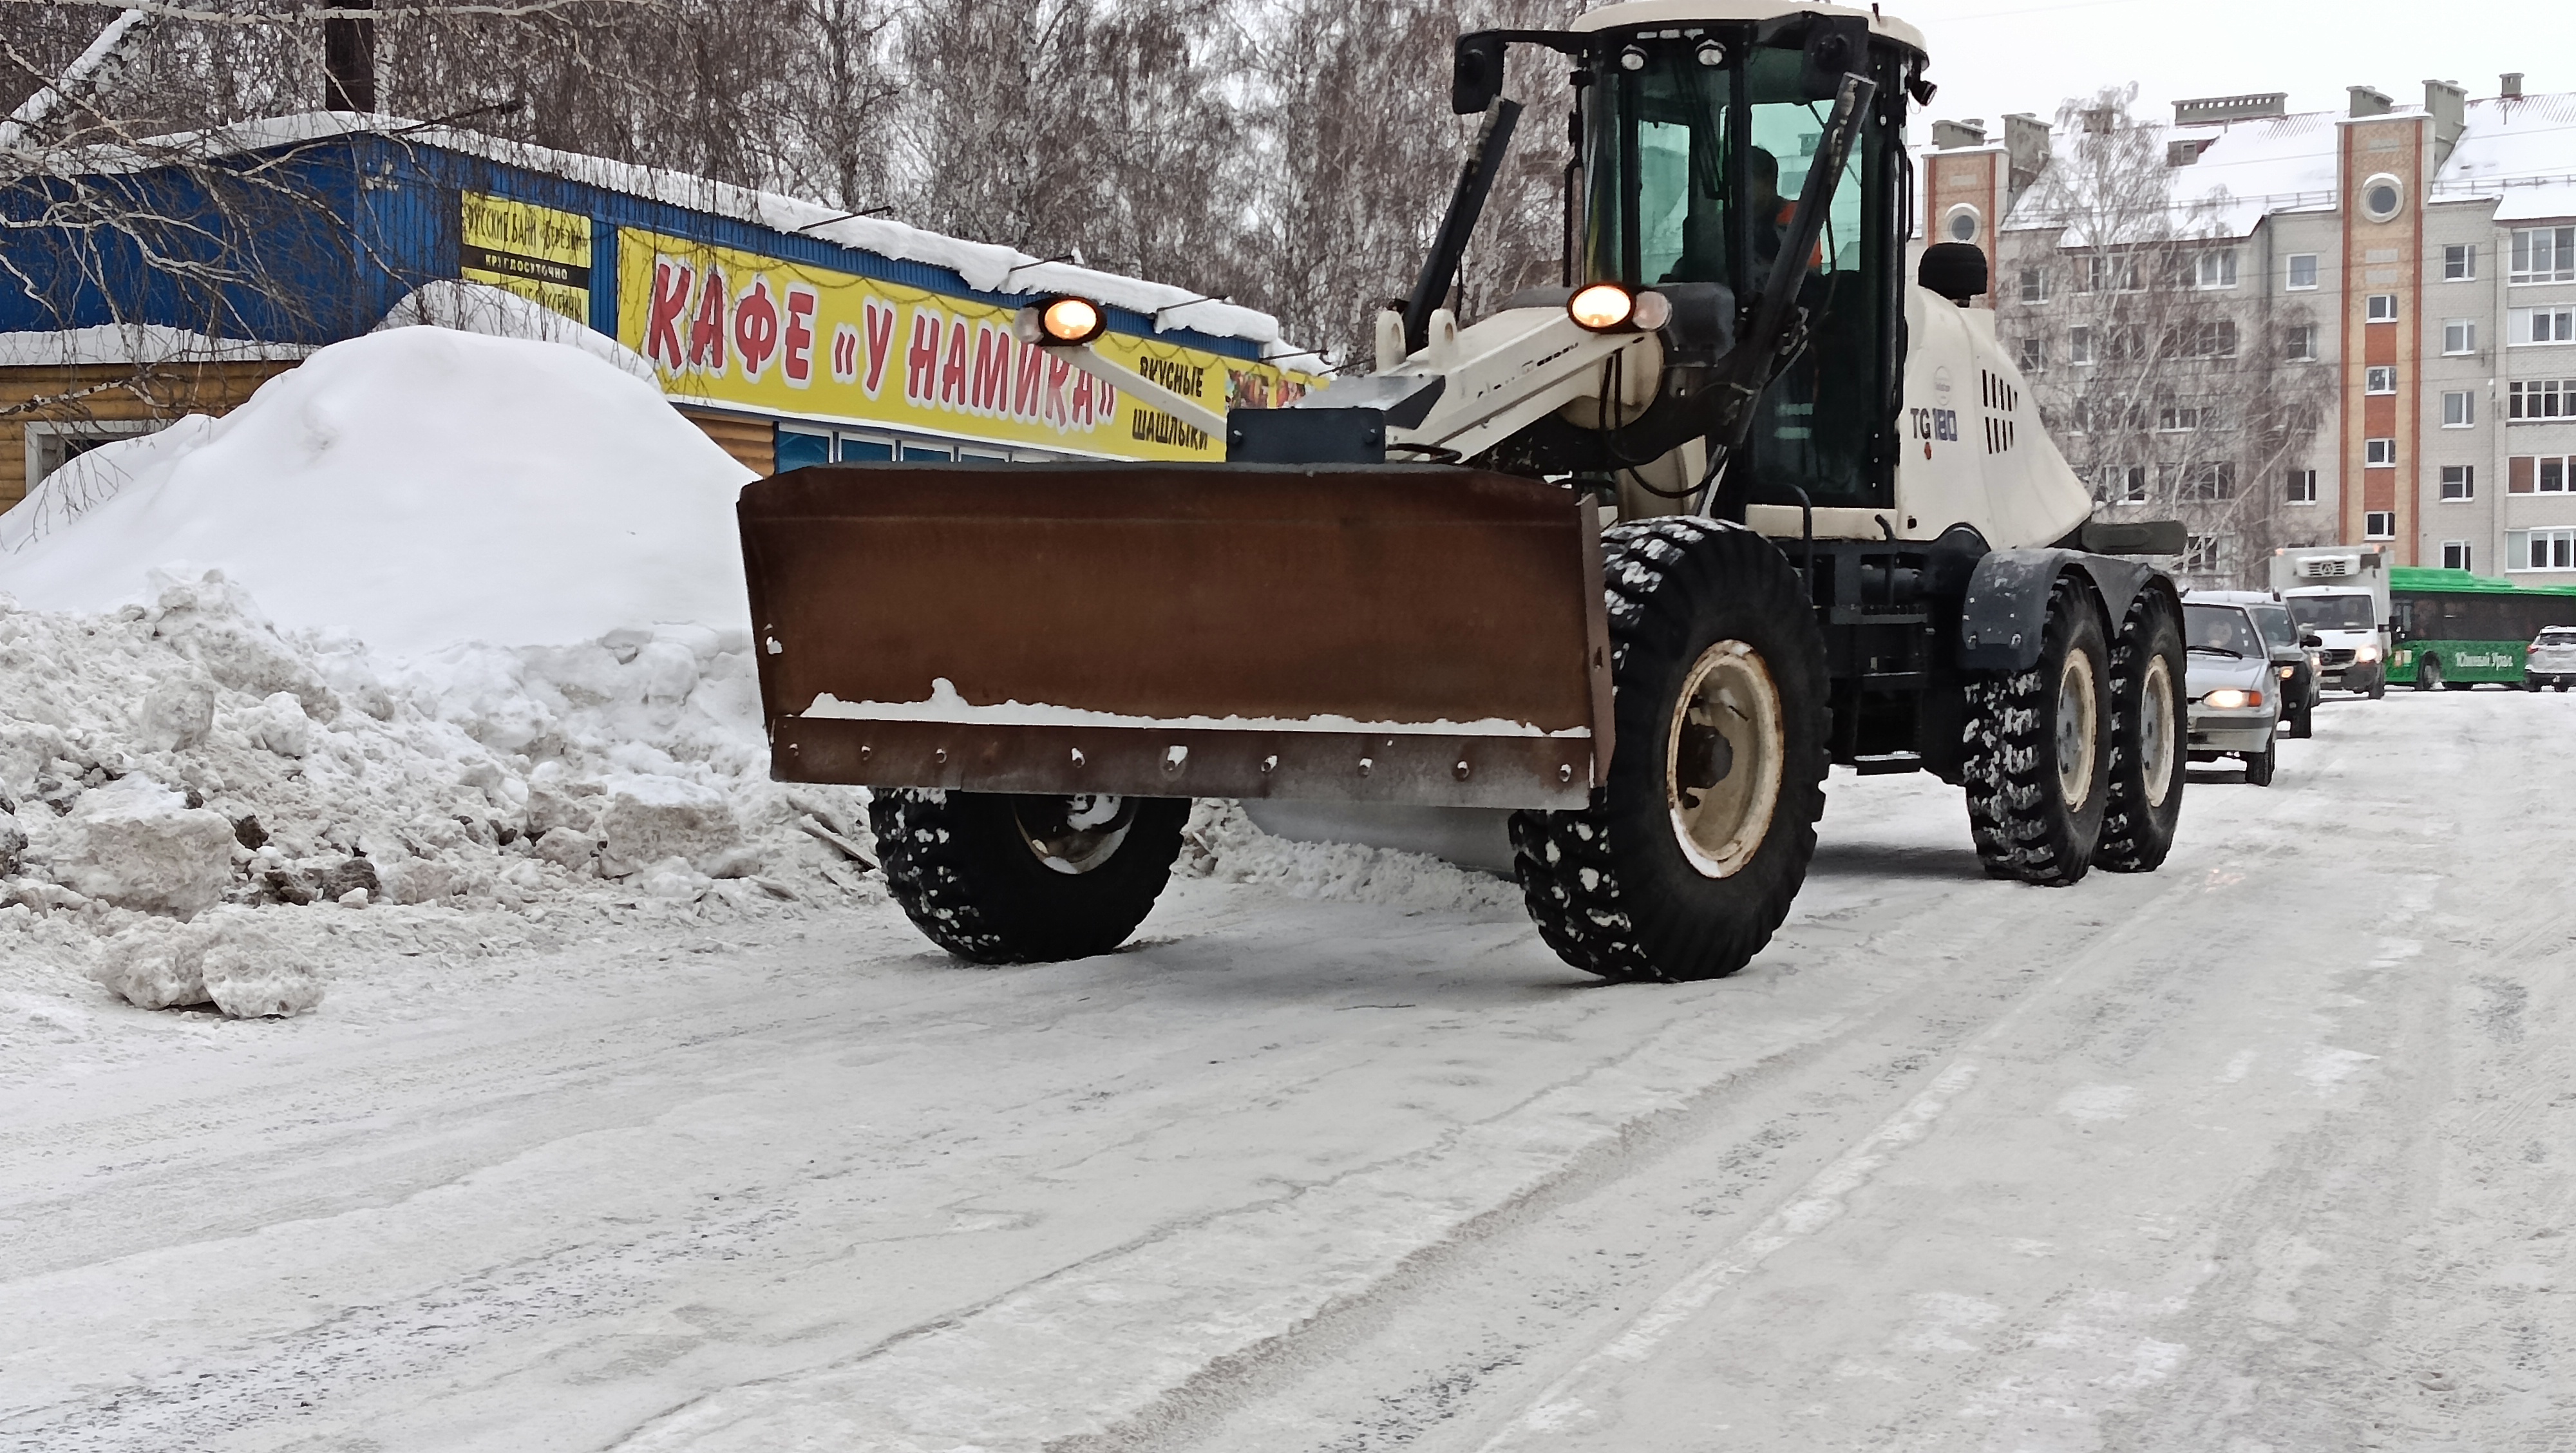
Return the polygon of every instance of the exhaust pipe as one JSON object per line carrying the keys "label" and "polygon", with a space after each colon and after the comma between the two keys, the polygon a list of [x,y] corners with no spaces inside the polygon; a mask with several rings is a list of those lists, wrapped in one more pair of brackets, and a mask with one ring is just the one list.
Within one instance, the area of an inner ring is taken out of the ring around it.
{"label": "exhaust pipe", "polygon": [[[370,17],[351,16],[327,18],[324,25],[325,111],[369,113],[377,111],[374,20]],[[338,0],[338,9],[372,10],[374,0]]]}

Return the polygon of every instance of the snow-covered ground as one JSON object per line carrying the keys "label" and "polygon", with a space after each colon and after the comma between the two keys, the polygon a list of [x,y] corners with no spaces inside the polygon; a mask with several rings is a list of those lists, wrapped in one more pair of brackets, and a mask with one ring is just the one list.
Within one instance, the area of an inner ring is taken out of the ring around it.
{"label": "snow-covered ground", "polygon": [[2576,1142],[2576,919],[2560,817],[2576,700],[2487,690],[2328,703],[2269,791],[2195,772],[2180,848],[2162,873],[2041,891],[1980,876],[1955,795],[1924,779],[1835,779],[1814,876],[1779,940],[1736,979],[1684,987],[1599,986],[1557,964],[1497,885],[1435,865],[1275,843],[1204,817],[1184,875],[1128,950],[1083,963],[991,970],[945,960],[871,890],[661,898],[597,876],[387,908],[270,903],[250,911],[314,955],[330,989],[319,1012],[272,1020],[132,1007],[61,964],[80,914],[58,910],[0,943],[0,1447],[39,1449],[1205,1450],[1851,1448],[2334,1450],[2576,1446],[2568,1223]]}

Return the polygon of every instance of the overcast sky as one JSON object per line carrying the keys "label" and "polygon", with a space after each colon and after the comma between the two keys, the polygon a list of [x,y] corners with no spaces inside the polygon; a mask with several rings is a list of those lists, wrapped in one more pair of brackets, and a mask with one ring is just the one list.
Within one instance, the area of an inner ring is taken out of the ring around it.
{"label": "overcast sky", "polygon": [[[2169,121],[2176,98],[2286,90],[2290,110],[2343,110],[2349,85],[2372,85],[2402,104],[2420,104],[2426,77],[2459,81],[2474,99],[2496,96],[2499,72],[2523,71],[2527,93],[2576,91],[2576,0],[2345,0],[1882,0],[1885,11],[1922,29],[1933,58],[1928,74],[1940,87],[1928,116],[1941,119],[1983,118],[1999,140],[2002,115],[2026,110],[2050,121],[2062,100],[2106,86],[2138,82],[2142,115]],[[2576,171],[2576,137],[2570,137],[2570,170]]]}

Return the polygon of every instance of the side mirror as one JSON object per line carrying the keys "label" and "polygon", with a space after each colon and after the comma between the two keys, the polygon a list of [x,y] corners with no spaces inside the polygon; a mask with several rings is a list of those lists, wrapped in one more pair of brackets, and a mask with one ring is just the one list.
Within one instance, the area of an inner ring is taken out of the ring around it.
{"label": "side mirror", "polygon": [[1483,113],[1501,92],[1504,83],[1506,39],[1497,32],[1477,32],[1460,36],[1455,44],[1451,101],[1454,114],[1467,115]]}
{"label": "side mirror", "polygon": [[2323,638],[2315,633],[2303,634],[2300,638],[2300,644],[2304,647],[2315,648],[2324,646]]}
{"label": "side mirror", "polygon": [[1987,258],[1981,249],[1971,243],[1941,242],[1927,246],[1919,264],[1918,277],[1922,286],[1962,306],[1989,289]]}
{"label": "side mirror", "polygon": [[1830,16],[1802,10],[1774,17],[1757,27],[1757,44],[1770,45],[1796,42],[1802,50],[1798,89],[1800,100],[1830,101],[1836,98],[1845,74],[1868,74],[1869,17],[1854,15]]}

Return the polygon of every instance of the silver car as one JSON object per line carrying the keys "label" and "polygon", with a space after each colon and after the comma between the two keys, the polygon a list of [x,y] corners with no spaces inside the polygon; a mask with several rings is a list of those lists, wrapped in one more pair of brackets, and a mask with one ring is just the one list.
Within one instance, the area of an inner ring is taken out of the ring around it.
{"label": "silver car", "polygon": [[2187,751],[2192,762],[2211,762],[2230,755],[2243,760],[2248,784],[2267,787],[2273,780],[2282,695],[2270,649],[2245,605],[2186,601],[2184,607],[2188,665]]}
{"label": "silver car", "polygon": [[2527,650],[2524,683],[2527,689],[2536,692],[2547,686],[2564,693],[2576,679],[2576,626],[2553,626],[2541,629]]}

